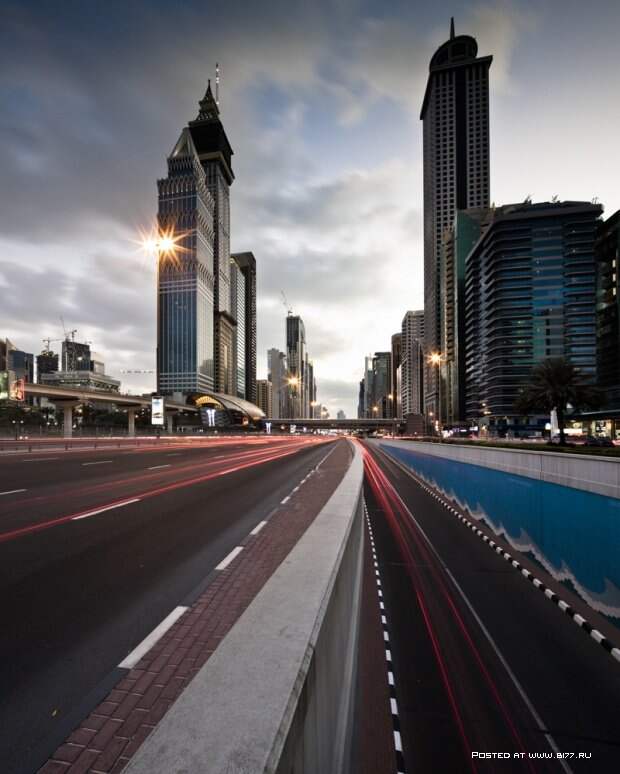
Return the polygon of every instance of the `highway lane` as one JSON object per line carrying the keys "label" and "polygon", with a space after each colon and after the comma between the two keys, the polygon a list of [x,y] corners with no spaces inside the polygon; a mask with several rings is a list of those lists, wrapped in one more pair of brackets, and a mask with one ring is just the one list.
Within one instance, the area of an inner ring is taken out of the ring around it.
{"label": "highway lane", "polygon": [[52,484],[61,480],[70,482],[73,477],[79,476],[81,481],[100,476],[103,472],[96,469],[104,465],[112,465],[112,469],[102,471],[106,474],[120,471],[127,472],[162,464],[170,464],[185,460],[251,448],[273,448],[274,443],[291,444],[291,436],[272,436],[272,440],[265,436],[246,438],[211,438],[207,440],[198,439],[193,442],[156,445],[94,448],[57,449],[15,453],[0,455],[0,498],[6,489],[31,488],[47,484]]}
{"label": "highway lane", "polygon": [[[404,753],[408,771],[615,771],[620,767],[620,723],[617,712],[620,695],[620,669],[607,653],[590,639],[507,564],[454,518],[393,462],[368,443],[366,498],[376,542],[386,608],[391,627],[390,635]],[[525,753],[525,758],[471,760],[471,751]],[[557,751],[576,754],[562,765],[556,760],[527,759],[530,752],[553,756]]]}
{"label": "highway lane", "polygon": [[[331,444],[296,438],[246,445],[240,442],[191,453],[170,468],[144,472],[146,454],[130,461],[126,471],[111,471],[108,466],[92,466],[84,483],[73,457],[56,461],[55,483],[27,482],[33,489],[27,502],[0,504],[0,590],[3,601],[3,635],[0,641],[0,683],[3,692],[0,707],[0,760],[3,774],[31,772],[71,730],[72,711],[83,717],[96,702],[121,660],[175,608],[196,596],[217,564],[263,520],[331,448]],[[58,521],[60,514],[74,513],[141,492],[143,499],[120,508],[104,511],[84,519]],[[35,532],[15,532],[50,522],[57,522]],[[12,482],[2,471],[2,492]],[[149,456],[148,461],[158,463],[160,458]]]}
{"label": "highway lane", "polygon": [[[60,519],[109,505],[116,499],[151,496],[165,486],[181,487],[185,482],[194,483],[199,477],[217,474],[220,470],[269,459],[275,454],[284,455],[292,453],[314,440],[288,437],[271,441],[249,439],[245,444],[241,439],[231,443],[216,442],[206,445],[199,443],[194,450],[150,452],[119,452],[116,456],[108,453],[103,458],[87,454],[68,453],[54,457],[44,457],[35,465],[30,457],[0,463],[0,492],[6,492],[0,498],[0,543],[22,530],[32,530]],[[71,503],[71,510],[67,510],[67,503]]]}

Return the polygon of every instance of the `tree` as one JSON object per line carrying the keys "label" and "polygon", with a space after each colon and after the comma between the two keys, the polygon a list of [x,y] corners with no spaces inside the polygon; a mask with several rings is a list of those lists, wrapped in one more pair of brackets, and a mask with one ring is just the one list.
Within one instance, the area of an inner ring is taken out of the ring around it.
{"label": "tree", "polygon": [[560,444],[565,445],[565,416],[569,404],[576,412],[586,408],[598,408],[602,402],[602,393],[568,360],[562,357],[552,357],[542,361],[533,368],[529,382],[523,386],[515,403],[515,408],[519,413],[528,414],[537,411],[549,413],[555,408],[560,432]]}

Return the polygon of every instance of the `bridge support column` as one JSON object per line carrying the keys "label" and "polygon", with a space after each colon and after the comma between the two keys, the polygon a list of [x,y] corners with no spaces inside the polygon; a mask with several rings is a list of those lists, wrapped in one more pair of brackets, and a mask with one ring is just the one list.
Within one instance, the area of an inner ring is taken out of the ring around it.
{"label": "bridge support column", "polygon": [[56,403],[56,408],[62,408],[62,433],[65,438],[71,438],[73,435],[73,409],[80,405],[80,402],[76,400],[68,401],[69,400]]}
{"label": "bridge support column", "polygon": [[173,432],[173,414],[171,413],[167,413],[166,417],[166,421],[167,431],[170,434],[174,433]]}
{"label": "bridge support column", "polygon": [[135,415],[136,409],[132,408],[127,409],[128,427],[128,436],[135,437]]}

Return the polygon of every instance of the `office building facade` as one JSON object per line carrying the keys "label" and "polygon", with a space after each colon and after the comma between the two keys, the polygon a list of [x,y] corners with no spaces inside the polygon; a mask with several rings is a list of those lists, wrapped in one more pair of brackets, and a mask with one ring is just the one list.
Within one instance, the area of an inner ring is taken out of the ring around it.
{"label": "office building facade", "polygon": [[441,403],[439,416],[442,427],[466,427],[465,392],[465,274],[467,256],[488,225],[492,216],[492,210],[485,208],[473,208],[469,210],[457,210],[452,228],[445,232],[442,244],[441,269],[441,304],[442,312],[440,350]]}
{"label": "office building facade", "polygon": [[597,384],[604,392],[604,404],[607,409],[620,410],[620,272],[619,268],[620,258],[620,210],[600,224],[595,248],[596,264],[596,321],[597,343]]}
{"label": "office building facade", "polygon": [[397,418],[402,418],[402,396],[401,392],[402,386],[398,375],[401,364],[402,332],[391,335],[391,384],[392,404],[391,402],[392,411],[391,416]]}
{"label": "office building facade", "polygon": [[272,385],[270,381],[266,379],[257,380],[256,384],[257,388],[257,397],[256,404],[263,412],[267,418],[273,418],[273,412],[272,395],[273,397]]}
{"label": "office building facade", "polygon": [[421,310],[414,311],[410,310],[404,316],[401,327],[401,389],[402,417],[406,418],[409,414],[422,415],[424,408],[424,384],[423,380],[424,364],[425,311]]}
{"label": "office building facade", "polygon": [[[492,56],[477,57],[477,40],[467,35],[456,36],[452,21],[449,40],[439,47],[431,59],[428,79],[420,116],[423,122],[424,270],[425,347],[428,353],[440,352],[442,319],[441,290],[441,258],[444,235],[452,226],[456,210],[477,207],[488,207],[490,199],[489,137],[489,72]],[[436,368],[425,368],[425,412],[438,415],[439,386]]]}
{"label": "office building facade", "polygon": [[[239,286],[233,290],[232,297],[237,300],[232,311],[237,325],[237,368],[243,370],[244,377],[242,381],[238,376],[238,384],[243,384],[244,398],[255,404],[257,400],[256,374],[257,366],[257,341],[256,280],[256,261],[252,252],[232,253],[232,260],[237,268],[233,276],[238,277],[240,272],[243,282],[243,297],[239,293]],[[239,344],[242,337],[243,347]],[[241,327],[243,332],[241,337],[240,331]]]}
{"label": "office building facade", "polygon": [[288,369],[287,378],[292,381],[286,386],[287,408],[289,418],[301,418],[305,416],[306,390],[307,386],[305,377],[306,347],[305,327],[302,318],[296,315],[288,314],[286,320],[286,358]]}
{"label": "office building facade", "polygon": [[521,387],[528,379],[534,366],[547,357],[566,357],[593,381],[596,375],[596,284],[595,241],[602,211],[601,205],[569,201],[532,204],[528,202],[496,208],[486,229],[466,259],[466,419],[491,435],[524,434],[543,429],[548,417],[519,417],[513,405]]}
{"label": "office building facade", "polygon": [[287,387],[286,379],[287,373],[286,355],[276,348],[272,348],[267,351],[268,365],[268,380],[271,384],[272,400],[272,412],[271,416],[275,419],[288,417],[287,410],[287,404],[285,391]]}
{"label": "office building facade", "polygon": [[42,374],[54,373],[59,370],[59,355],[50,350],[44,350],[36,357],[37,371],[37,381],[40,382]]}
{"label": "office building facade", "polygon": [[233,297],[231,280],[229,188],[234,179],[231,161],[233,153],[219,116],[219,111],[209,84],[204,98],[200,101],[198,116],[185,127],[167,160],[168,176],[158,181],[158,226],[160,235],[176,241],[174,247],[160,252],[158,258],[158,348],[157,357],[158,391],[163,394],[179,393],[188,394],[212,391],[234,395],[240,393],[237,372],[236,320],[232,313]]}

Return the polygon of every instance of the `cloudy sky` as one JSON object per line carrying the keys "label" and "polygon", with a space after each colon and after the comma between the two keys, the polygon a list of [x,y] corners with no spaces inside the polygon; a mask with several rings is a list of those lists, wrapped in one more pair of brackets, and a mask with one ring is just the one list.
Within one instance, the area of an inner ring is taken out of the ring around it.
{"label": "cloudy sky", "polygon": [[[491,54],[491,188],[494,202],[599,197],[609,215],[620,207],[619,95],[620,49],[617,43],[620,8],[617,0],[485,0],[475,3],[334,0],[253,2],[190,0],[0,0],[0,332],[25,350],[40,352],[42,337],[61,338],[61,318],[104,355],[108,372],[155,368],[155,267],[133,244],[138,230],[152,225],[156,209],[156,179],[165,174],[165,160],[185,123],[192,118],[217,60],[221,64],[221,115],[235,153],[232,195],[232,249],[254,251],[258,266],[258,372],[266,376],[266,348],[284,345],[283,289],[294,312],[303,316],[322,403],[354,416],[365,353],[386,349],[406,310],[422,307],[422,187],[420,107],[430,55],[448,36],[450,15],[455,15],[457,32],[475,35],[481,55]],[[154,376],[122,376],[124,386],[133,391],[154,389]]]}

